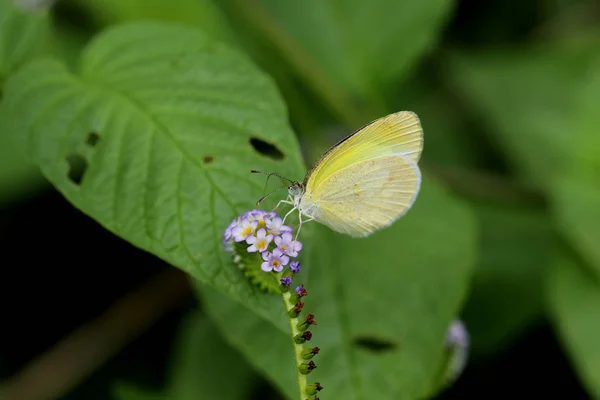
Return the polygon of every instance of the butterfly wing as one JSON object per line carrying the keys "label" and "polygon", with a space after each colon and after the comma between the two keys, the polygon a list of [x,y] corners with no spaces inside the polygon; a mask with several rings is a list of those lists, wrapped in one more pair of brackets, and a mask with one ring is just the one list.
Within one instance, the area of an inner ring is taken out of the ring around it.
{"label": "butterfly wing", "polygon": [[402,111],[377,119],[336,144],[325,154],[321,158],[307,175],[304,182],[307,189],[316,188],[325,179],[336,172],[352,164],[379,156],[392,154],[401,155],[415,164],[419,161],[423,148],[423,131],[419,119],[415,113],[407,111]]}
{"label": "butterfly wing", "polygon": [[331,174],[321,180],[317,186],[306,192],[301,201],[300,210],[334,230],[355,237],[363,237],[392,223],[407,212],[414,202],[420,188],[421,174],[417,165],[403,155],[391,154],[372,158],[354,163]]}

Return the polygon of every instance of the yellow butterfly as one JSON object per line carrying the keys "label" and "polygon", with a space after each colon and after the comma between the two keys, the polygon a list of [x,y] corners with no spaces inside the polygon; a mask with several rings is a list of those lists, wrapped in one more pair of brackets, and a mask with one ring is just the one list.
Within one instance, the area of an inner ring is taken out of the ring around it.
{"label": "yellow butterfly", "polygon": [[[385,116],[370,123],[337,143],[326,152],[306,175],[303,182],[292,181],[275,173],[268,173],[269,177],[273,175],[289,181],[287,199],[279,202],[275,209],[282,203],[294,206],[284,217],[284,221],[294,210],[298,210],[300,223],[296,236],[297,237],[303,223],[315,220],[329,227],[335,231],[355,237],[365,237],[376,231],[389,225],[402,216],[410,209],[416,199],[421,183],[421,173],[418,164],[423,148],[423,132],[419,119],[414,112],[402,111]],[[265,199],[271,193],[258,200],[257,205]],[[253,170],[254,173],[263,173]]]}

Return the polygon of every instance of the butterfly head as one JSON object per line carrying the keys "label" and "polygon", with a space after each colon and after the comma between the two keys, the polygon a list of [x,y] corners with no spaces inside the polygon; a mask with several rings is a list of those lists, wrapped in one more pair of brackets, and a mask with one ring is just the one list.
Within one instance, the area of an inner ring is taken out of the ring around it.
{"label": "butterfly head", "polygon": [[268,175],[265,184],[265,192],[267,187],[270,176],[275,176],[281,179],[284,185],[263,196],[256,204],[258,205],[266,198],[277,191],[282,189],[287,188],[290,196],[294,199],[294,203],[299,203],[300,200],[305,191],[305,187],[303,183],[297,181],[293,181],[278,174],[279,173],[272,172],[268,173],[256,170],[251,170],[251,173],[259,173]]}
{"label": "butterfly head", "polygon": [[304,194],[305,190],[303,183],[295,181],[288,185],[288,191],[290,195],[294,197],[299,196]]}
{"label": "butterfly head", "polygon": [[288,191],[289,195],[293,198],[294,206],[295,208],[299,207],[300,202],[305,192],[305,188],[304,184],[300,182],[295,181],[288,185]]}

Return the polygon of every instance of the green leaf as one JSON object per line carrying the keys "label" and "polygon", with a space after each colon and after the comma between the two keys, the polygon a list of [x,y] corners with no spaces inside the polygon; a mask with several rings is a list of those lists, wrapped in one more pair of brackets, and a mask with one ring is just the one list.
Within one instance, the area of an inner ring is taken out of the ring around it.
{"label": "green leaf", "polygon": [[598,129],[600,122],[597,105],[600,101],[600,55],[593,65],[585,86],[579,98],[579,107],[576,128],[573,135],[573,150],[570,162],[553,182],[551,193],[552,206],[559,225],[573,247],[577,249],[590,265],[594,266],[600,277],[600,217],[597,211],[600,207],[600,161],[597,157],[600,153],[600,138]]}
{"label": "green leaf", "polygon": [[490,128],[494,145],[504,152],[505,156],[523,179],[546,189],[551,181],[568,163],[573,152],[574,128],[580,90],[585,84],[586,73],[595,54],[598,54],[598,39],[572,42],[512,50],[497,50],[468,54],[456,54],[451,60],[452,79],[456,82],[458,90],[468,101],[475,113],[479,113]]}
{"label": "green leaf", "polygon": [[600,275],[600,239],[600,219],[597,214],[600,207],[600,186],[595,182],[586,181],[575,177],[566,177],[555,180],[552,193],[552,206],[557,219],[557,223],[569,242],[596,271]]}
{"label": "green leaf", "polygon": [[[474,262],[475,240],[474,220],[468,209],[427,178],[413,209],[402,219],[392,226],[365,239],[354,239],[335,233],[320,225],[313,226],[317,231],[317,239],[306,245],[304,251],[311,251],[312,257],[304,261],[301,273],[295,280],[294,285],[304,284],[309,294],[305,302],[304,313],[314,313],[318,324],[314,329],[310,346],[318,346],[322,351],[314,360],[318,367],[309,377],[309,381],[319,381],[324,387],[323,396],[342,399],[386,398],[411,399],[431,390],[428,386],[437,370],[447,328],[462,304]],[[207,311],[231,344],[272,381],[290,398],[297,396],[290,330],[279,330],[207,287],[201,287],[200,291],[204,297]],[[274,296],[273,301],[282,302]]]}
{"label": "green leaf", "polygon": [[284,47],[280,49],[291,62],[313,65],[323,72],[327,81],[333,82],[351,94],[370,95],[376,90],[383,89],[406,73],[423,53],[431,47],[445,19],[449,14],[452,4],[451,0],[427,0],[416,2],[408,0],[393,0],[373,2],[354,0],[313,0],[300,2],[289,0],[255,0],[254,2],[236,1],[225,2],[229,13],[237,13],[245,19],[254,20],[254,24],[269,35],[265,40]]}
{"label": "green leaf", "polygon": [[27,159],[27,155],[24,144],[7,128],[10,123],[11,116],[5,102],[0,101],[0,206],[13,202],[22,197],[33,193],[47,183],[37,166]]}
{"label": "green leaf", "polygon": [[[59,62],[51,60],[35,62],[14,75],[8,83],[5,101],[16,117],[10,131],[28,142],[31,155],[44,174],[71,203],[112,232],[236,298],[257,310],[276,310],[265,296],[258,295],[222,249],[221,236],[228,223],[245,210],[254,208],[254,203],[262,194],[264,180],[248,172],[252,168],[274,170],[293,178],[302,176],[303,168],[298,145],[286,121],[286,110],[272,81],[243,56],[208,38],[197,30],[181,26],[155,23],[134,23],[110,29],[95,39],[83,52],[77,74],[72,74]],[[252,142],[269,143],[279,149],[281,157],[269,156]]]}
{"label": "green leaf", "polygon": [[488,356],[505,348],[524,331],[540,320],[543,314],[543,286],[544,277],[553,258],[556,239],[550,221],[545,213],[535,210],[483,205],[476,205],[474,209],[478,217],[480,230],[479,258],[469,299],[463,311],[463,318],[469,330],[471,341],[471,353],[475,356]]}
{"label": "green leaf", "polygon": [[177,400],[215,399],[219,398],[235,400],[247,399],[255,377],[249,366],[236,351],[227,344],[221,336],[212,322],[198,313],[190,316],[184,324],[175,352],[175,356],[172,362],[170,383],[168,391],[170,399]]}
{"label": "green leaf", "polygon": [[7,78],[25,63],[37,56],[46,52],[45,46],[47,41],[51,37],[48,13],[44,11],[35,12],[22,10],[16,7],[11,0],[0,0],[0,204],[4,204],[33,191],[40,187],[44,180],[36,166],[26,160],[24,147],[8,128],[12,116],[3,103],[4,84]]}
{"label": "green leaf", "polygon": [[36,56],[45,52],[46,39],[49,38],[50,29],[48,13],[45,11],[25,11],[17,8],[12,0],[0,0],[0,89],[2,89],[3,83],[8,77],[12,73],[22,65]]}
{"label": "green leaf", "polygon": [[592,398],[600,398],[600,348],[597,343],[600,336],[600,320],[597,313],[600,308],[600,285],[593,275],[588,273],[576,262],[565,254],[561,254],[554,264],[547,283],[549,305],[555,327],[576,371]]}

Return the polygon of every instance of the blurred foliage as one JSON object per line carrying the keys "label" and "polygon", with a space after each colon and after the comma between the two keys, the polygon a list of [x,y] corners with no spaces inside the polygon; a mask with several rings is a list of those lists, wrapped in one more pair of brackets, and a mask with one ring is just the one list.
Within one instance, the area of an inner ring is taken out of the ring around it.
{"label": "blurred foliage", "polygon": [[[298,180],[315,159],[337,140],[372,119],[405,108],[418,113],[425,131],[424,187],[412,211],[392,227],[364,240],[343,239],[319,226],[302,228],[306,252],[302,277],[310,292],[309,306],[319,321],[314,340],[323,349],[314,375],[326,388],[321,398],[412,399],[436,395],[436,367],[442,358],[444,333],[452,318],[462,316],[471,334],[473,360],[495,357],[534,326],[550,320],[568,358],[592,397],[600,398],[600,329],[597,310],[600,305],[600,33],[600,7],[592,0],[494,1],[489,2],[313,0],[172,0],[62,0],[49,10],[26,9],[20,0],[0,0],[0,205],[15,204],[51,184],[76,207],[115,234],[190,274],[207,315],[194,315],[182,330],[170,365],[171,385],[162,391],[121,382],[114,388],[117,399],[246,398],[255,370],[289,399],[296,395],[288,332],[278,298],[257,293],[221,251],[221,233],[230,220],[252,206],[262,193],[262,180],[245,173],[252,168],[273,170]],[[357,336],[393,342],[392,351],[376,352],[356,345]],[[252,147],[250,137],[275,145],[275,155]]]}
{"label": "blurred foliage", "polygon": [[118,400],[154,399],[191,400],[202,398],[221,398],[234,400],[247,398],[251,390],[255,378],[251,369],[237,353],[225,343],[212,323],[200,313],[189,315],[180,328],[180,331],[170,364],[171,366],[170,377],[163,391],[158,393],[134,386],[129,383],[119,383],[115,385],[114,392]]}

